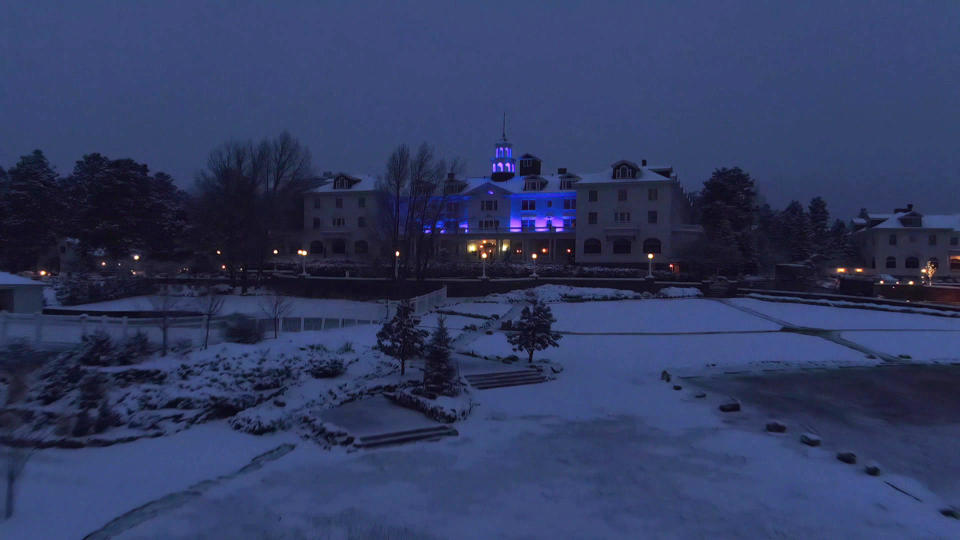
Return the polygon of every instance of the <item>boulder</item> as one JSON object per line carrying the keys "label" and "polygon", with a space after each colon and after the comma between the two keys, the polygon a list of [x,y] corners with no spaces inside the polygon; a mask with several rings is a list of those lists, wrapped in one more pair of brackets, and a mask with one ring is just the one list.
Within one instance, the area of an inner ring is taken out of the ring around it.
{"label": "boulder", "polygon": [[670,373],[665,370],[663,370],[660,379],[666,382],[670,382],[671,381],[671,377]]}
{"label": "boulder", "polygon": [[836,456],[839,461],[849,464],[855,464],[857,461],[856,455],[852,452],[839,452]]}
{"label": "boulder", "polygon": [[706,393],[704,392],[697,392],[699,393],[695,394],[695,398],[701,399],[706,397]]}
{"label": "boulder", "polygon": [[820,437],[814,434],[810,433],[802,433],[800,439],[803,444],[813,447],[821,446],[821,441]]}
{"label": "boulder", "polygon": [[783,433],[787,430],[786,426],[782,423],[778,421],[771,421],[766,424],[765,428],[767,432],[778,433]]}
{"label": "boulder", "polygon": [[874,476],[879,476],[881,471],[879,465],[874,462],[868,462],[865,467],[865,471],[867,475]]}
{"label": "boulder", "polygon": [[673,390],[678,391],[682,389],[682,386],[678,385],[674,385],[673,388]]}
{"label": "boulder", "polygon": [[740,412],[741,408],[740,402],[732,401],[720,405],[718,409],[722,412]]}
{"label": "boulder", "polygon": [[943,516],[952,518],[960,520],[960,512],[955,508],[945,508],[940,510],[940,512]]}

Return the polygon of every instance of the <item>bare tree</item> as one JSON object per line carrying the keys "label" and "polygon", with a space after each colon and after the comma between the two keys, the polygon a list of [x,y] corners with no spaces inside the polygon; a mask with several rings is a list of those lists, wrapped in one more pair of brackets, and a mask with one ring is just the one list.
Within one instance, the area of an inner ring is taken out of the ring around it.
{"label": "bare tree", "polygon": [[[403,232],[401,228],[402,220],[402,207],[410,177],[410,150],[406,144],[401,144],[392,152],[387,161],[385,176],[381,180],[380,190],[384,195],[381,204],[380,212],[381,216],[388,217],[390,221],[388,225],[391,242],[392,250],[402,250],[401,239]],[[401,255],[406,256],[407,254],[403,248]]]}
{"label": "bare tree", "polygon": [[165,356],[168,350],[168,333],[170,325],[170,312],[177,308],[179,303],[179,299],[171,294],[169,286],[164,285],[159,288],[156,294],[148,298],[154,311],[160,320],[161,337],[162,335],[161,355]]}
{"label": "bare tree", "polygon": [[6,393],[5,406],[8,410],[0,415],[0,444],[2,444],[2,454],[6,487],[5,492],[5,520],[13,516],[15,504],[16,485],[27,463],[35,450],[35,446],[26,446],[22,444],[27,427],[21,415],[8,409],[25,397],[28,389],[28,379],[31,372],[43,362],[43,356],[35,351],[26,343],[16,342],[5,347],[0,356],[0,373],[6,381]]}
{"label": "bare tree", "polygon": [[204,315],[204,332],[203,349],[208,348],[211,319],[220,313],[223,307],[225,299],[221,294],[217,293],[214,288],[209,287],[205,290],[203,295],[197,298],[197,304],[198,310]]}
{"label": "bare tree", "polygon": [[261,310],[272,319],[274,331],[274,338],[278,338],[280,324],[285,314],[287,314],[292,307],[292,300],[288,297],[275,293],[264,298],[260,303]]}

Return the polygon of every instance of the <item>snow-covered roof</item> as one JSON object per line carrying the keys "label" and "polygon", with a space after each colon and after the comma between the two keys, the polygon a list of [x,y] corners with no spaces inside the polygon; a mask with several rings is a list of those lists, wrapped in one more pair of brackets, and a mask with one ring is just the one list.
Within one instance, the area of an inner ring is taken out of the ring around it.
{"label": "snow-covered roof", "polygon": [[38,282],[30,279],[25,278],[12,274],[4,272],[0,272],[0,286],[19,286],[23,285],[36,286],[43,286],[43,283]]}
{"label": "snow-covered roof", "polygon": [[[338,173],[331,178],[329,182],[308,191],[311,193],[351,192],[366,191],[372,191],[377,189],[377,178],[371,175],[361,175],[342,173]],[[347,178],[350,182],[352,187],[346,188],[337,188],[339,178]]]}
{"label": "snow-covered roof", "polygon": [[[914,211],[889,214],[887,218],[873,227],[880,229],[920,228],[935,229],[948,229],[960,231],[960,214],[938,215],[920,215]],[[920,225],[915,227],[907,227],[901,222],[901,218],[912,215],[920,217]],[[872,219],[878,218],[880,214],[869,214]]]}

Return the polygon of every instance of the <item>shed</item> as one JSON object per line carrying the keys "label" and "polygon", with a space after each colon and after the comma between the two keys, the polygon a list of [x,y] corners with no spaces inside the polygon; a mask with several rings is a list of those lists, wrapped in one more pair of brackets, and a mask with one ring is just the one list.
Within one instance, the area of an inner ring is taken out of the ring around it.
{"label": "shed", "polygon": [[0,311],[6,311],[16,313],[32,313],[41,312],[44,304],[43,283],[0,271]]}

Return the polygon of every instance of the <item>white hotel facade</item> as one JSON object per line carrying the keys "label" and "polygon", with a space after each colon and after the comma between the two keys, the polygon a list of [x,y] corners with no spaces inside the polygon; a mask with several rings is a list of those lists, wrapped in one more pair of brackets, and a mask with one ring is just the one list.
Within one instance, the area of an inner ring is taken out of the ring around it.
{"label": "white hotel facade", "polygon": [[937,268],[935,276],[960,278],[960,214],[944,215],[925,215],[915,210],[911,204],[905,208],[897,209],[892,213],[863,212],[853,220],[854,235],[866,265],[879,274],[888,274],[899,277],[922,277],[921,271],[929,262]]}
{"label": "white hotel facade", "polygon": [[[489,177],[458,178],[450,174],[442,186],[443,208],[441,218],[430,233],[437,235],[438,258],[448,260],[477,260],[486,252],[488,261],[526,261],[536,252],[539,262],[597,264],[646,264],[650,252],[658,268],[678,268],[684,246],[700,237],[703,228],[692,224],[689,202],[672,167],[649,167],[646,162],[617,161],[604,171],[581,175],[563,168],[547,175],[539,158],[527,153],[515,159],[511,143],[504,138],[497,142]],[[380,236],[377,221],[378,186],[375,177],[340,173],[305,195],[303,247],[314,257],[360,261],[391,258],[390,247]]]}

